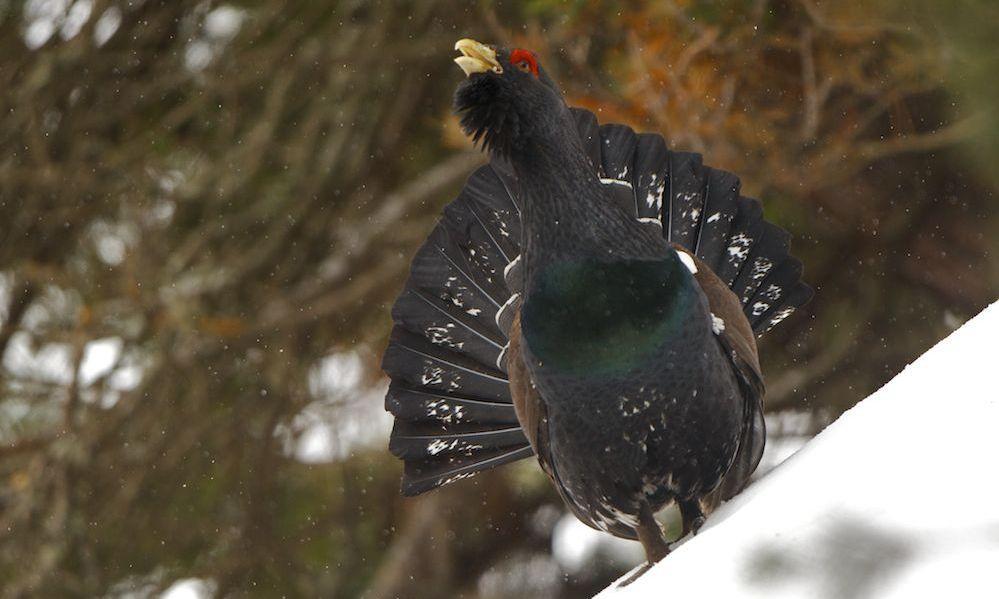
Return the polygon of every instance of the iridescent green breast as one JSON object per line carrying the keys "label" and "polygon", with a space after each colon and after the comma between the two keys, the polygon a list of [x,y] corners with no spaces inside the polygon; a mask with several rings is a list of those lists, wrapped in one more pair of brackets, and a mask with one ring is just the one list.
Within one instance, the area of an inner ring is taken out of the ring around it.
{"label": "iridescent green breast", "polygon": [[641,363],[643,358],[654,354],[683,323],[683,317],[694,297],[692,276],[673,255],[660,260],[640,260],[605,262],[589,259],[551,264],[536,274],[522,309],[522,331],[532,357],[548,368],[553,368],[566,374],[601,376],[626,372]]}

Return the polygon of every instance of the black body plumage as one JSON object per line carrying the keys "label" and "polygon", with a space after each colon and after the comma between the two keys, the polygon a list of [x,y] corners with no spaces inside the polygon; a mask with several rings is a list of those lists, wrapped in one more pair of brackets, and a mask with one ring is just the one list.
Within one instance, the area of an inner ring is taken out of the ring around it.
{"label": "black body plumage", "polygon": [[[562,288],[552,293],[542,284],[526,294],[522,324],[526,357],[537,391],[546,403],[551,466],[565,490],[567,499],[597,527],[608,531],[618,522],[633,527],[643,501],[655,512],[669,501],[694,498],[715,488],[733,460],[744,425],[744,399],[729,360],[711,331],[709,309],[690,272],[677,261],[605,262],[597,266],[587,265],[587,272],[613,269],[627,274],[603,289],[592,275],[590,294],[607,296],[621,311],[586,310],[585,303]],[[655,297],[655,304],[650,306],[645,297]],[[630,301],[640,288],[639,301]],[[607,345],[598,349],[599,338]]]}
{"label": "black body plumage", "polygon": [[[413,261],[412,274],[393,311],[396,326],[382,366],[393,380],[385,404],[397,419],[389,448],[407,462],[402,491],[413,495],[490,467],[532,455],[531,439],[539,438],[541,459],[574,512],[587,523],[621,536],[634,537],[641,509],[657,510],[669,501],[694,502],[717,490],[727,497],[743,487],[763,451],[762,386],[749,377],[693,272],[697,268],[670,245],[684,246],[734,291],[753,330],[762,334],[810,298],[811,290],[800,281],[801,263],[788,255],[788,234],[763,220],[759,202],[740,196],[736,177],[702,166],[699,155],[671,152],[659,135],[637,134],[622,125],[598,126],[592,113],[567,107],[548,76],[516,71],[505,62],[507,75],[475,74],[460,85],[454,102],[466,131],[493,153],[493,162],[475,172]],[[521,430],[508,385],[507,341],[518,312],[524,362],[545,411],[540,436]]]}

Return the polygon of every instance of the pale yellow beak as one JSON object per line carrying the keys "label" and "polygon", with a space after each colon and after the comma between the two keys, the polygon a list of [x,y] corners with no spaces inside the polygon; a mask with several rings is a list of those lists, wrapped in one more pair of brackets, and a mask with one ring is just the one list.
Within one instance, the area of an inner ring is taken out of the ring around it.
{"label": "pale yellow beak", "polygon": [[495,50],[486,45],[471,39],[465,38],[456,42],[454,49],[461,52],[462,56],[455,58],[454,62],[460,67],[467,77],[475,73],[483,73],[489,71],[499,74],[504,71],[496,58]]}

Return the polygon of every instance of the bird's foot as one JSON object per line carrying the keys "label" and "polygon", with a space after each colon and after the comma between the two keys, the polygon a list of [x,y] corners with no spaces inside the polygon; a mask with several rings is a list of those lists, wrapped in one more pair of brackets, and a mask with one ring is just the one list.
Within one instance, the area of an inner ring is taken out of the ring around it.
{"label": "bird's foot", "polygon": [[690,523],[690,534],[696,535],[707,519],[702,515],[701,515],[694,518]]}
{"label": "bird's foot", "polygon": [[666,541],[661,527],[650,508],[647,504],[643,504],[640,509],[637,526],[635,528],[637,538],[641,543],[645,551],[648,562],[651,565],[663,559],[670,551],[669,545]]}
{"label": "bird's foot", "polygon": [[640,566],[628,577],[617,585],[620,588],[626,587],[646,573],[655,564],[651,562],[647,562]]}
{"label": "bird's foot", "polygon": [[679,503],[683,525],[680,539],[690,534],[695,536],[705,522],[705,516],[697,499],[690,501],[683,501]]}

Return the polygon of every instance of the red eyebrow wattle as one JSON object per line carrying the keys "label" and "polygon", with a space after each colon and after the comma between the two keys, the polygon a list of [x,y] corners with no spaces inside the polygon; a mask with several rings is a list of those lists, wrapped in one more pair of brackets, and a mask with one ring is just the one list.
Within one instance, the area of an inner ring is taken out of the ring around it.
{"label": "red eyebrow wattle", "polygon": [[511,52],[509,60],[511,64],[515,64],[526,61],[532,73],[537,77],[539,72],[537,60],[533,52],[522,49],[515,49]]}

